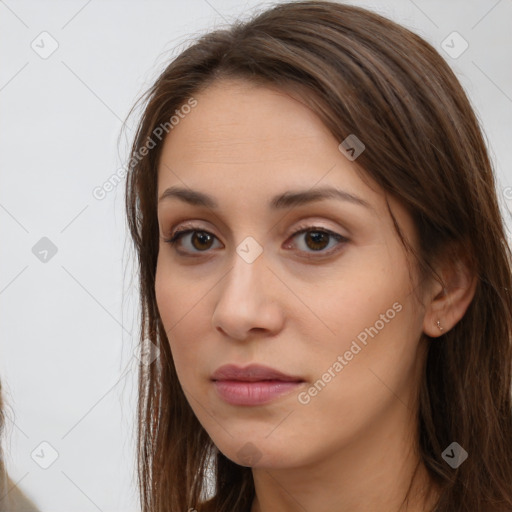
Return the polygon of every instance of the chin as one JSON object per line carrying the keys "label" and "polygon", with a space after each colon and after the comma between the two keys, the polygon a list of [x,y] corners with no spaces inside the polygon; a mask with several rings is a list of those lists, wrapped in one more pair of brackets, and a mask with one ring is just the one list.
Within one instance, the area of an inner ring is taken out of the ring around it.
{"label": "chin", "polygon": [[247,467],[270,469],[288,468],[300,464],[297,451],[291,446],[287,446],[280,442],[274,444],[262,437],[261,440],[254,438],[251,439],[246,437],[238,442],[234,442],[234,438],[230,439],[229,446],[223,445],[217,445],[222,453],[230,460],[239,465]]}

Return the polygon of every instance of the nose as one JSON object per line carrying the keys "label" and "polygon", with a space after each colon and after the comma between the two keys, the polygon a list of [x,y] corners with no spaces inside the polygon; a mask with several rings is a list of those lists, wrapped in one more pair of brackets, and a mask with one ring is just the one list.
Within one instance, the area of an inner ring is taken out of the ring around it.
{"label": "nose", "polygon": [[263,253],[252,263],[247,262],[236,252],[233,257],[233,266],[227,273],[219,285],[220,294],[216,303],[212,318],[213,328],[230,338],[242,341],[258,333],[273,335],[280,331],[284,323],[284,314],[282,306],[278,300],[278,291],[279,281],[268,267]]}

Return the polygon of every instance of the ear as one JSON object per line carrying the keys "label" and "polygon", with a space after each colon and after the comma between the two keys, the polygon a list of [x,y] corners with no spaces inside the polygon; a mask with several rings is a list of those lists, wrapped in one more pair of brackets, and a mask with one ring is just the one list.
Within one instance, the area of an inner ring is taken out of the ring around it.
{"label": "ear", "polygon": [[474,296],[478,279],[467,257],[465,257],[461,245],[457,249],[447,252],[441,263],[437,265],[436,271],[442,279],[443,284],[437,280],[433,281],[426,299],[423,332],[430,337],[439,337],[454,327],[464,315]]}

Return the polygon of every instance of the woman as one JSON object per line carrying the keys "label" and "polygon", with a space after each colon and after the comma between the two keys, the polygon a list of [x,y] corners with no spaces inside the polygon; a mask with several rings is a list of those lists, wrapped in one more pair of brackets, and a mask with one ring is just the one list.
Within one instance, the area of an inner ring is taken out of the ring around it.
{"label": "woman", "polygon": [[207,34],[180,54],[167,68],[144,97],[145,108],[132,149],[126,195],[128,222],[139,260],[143,344],[157,346],[161,354],[152,364],[141,366],[139,410],[139,473],[143,511],[274,511],[485,512],[512,511],[512,414],[511,393],[512,333],[511,260],[498,205],[493,172],[477,120],[456,77],[438,53],[420,37],[382,17],[361,8],[328,2],[283,3],[246,22]]}

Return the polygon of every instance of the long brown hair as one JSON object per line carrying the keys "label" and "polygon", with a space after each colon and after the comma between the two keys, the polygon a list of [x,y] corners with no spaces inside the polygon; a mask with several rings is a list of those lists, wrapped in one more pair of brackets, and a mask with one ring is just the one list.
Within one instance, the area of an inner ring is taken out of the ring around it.
{"label": "long brown hair", "polygon": [[[224,77],[240,78],[298,93],[340,142],[354,133],[367,145],[357,162],[363,171],[410,211],[420,240],[418,251],[407,245],[395,220],[395,227],[406,249],[414,254],[422,277],[434,275],[434,262],[451,247],[458,247],[478,279],[475,295],[464,317],[438,340],[430,344],[419,394],[419,444],[423,463],[440,490],[436,512],[480,512],[512,511],[512,333],[511,256],[498,204],[493,171],[478,122],[463,89],[451,69],[434,48],[417,35],[391,21],[362,8],[323,1],[304,1],[280,4],[256,16],[202,36],[172,61],[140,101],[145,106],[131,150],[126,192],[127,219],[136,250],[140,274],[141,344],[155,343],[161,355],[153,364],[140,367],[138,414],[138,468],[143,512],[204,510],[206,467],[211,461],[215,482],[212,511],[225,512],[249,510],[255,494],[251,469],[237,465],[218,451],[192,411],[179,384],[166,333],[158,313],[154,285],[159,243],[157,212],[157,168],[163,140],[155,136],[160,125],[170,132],[169,118],[182,106],[212,82]],[[443,450],[456,440],[470,455],[457,469],[452,469],[441,457]]]}

